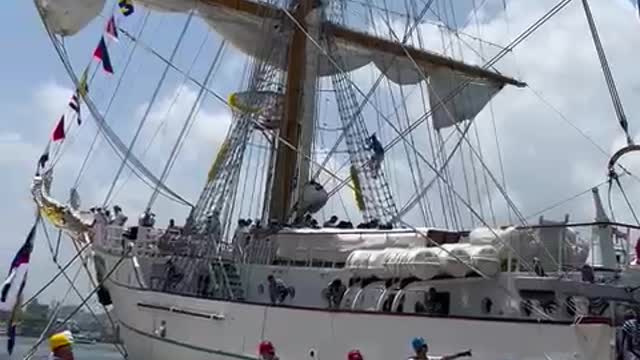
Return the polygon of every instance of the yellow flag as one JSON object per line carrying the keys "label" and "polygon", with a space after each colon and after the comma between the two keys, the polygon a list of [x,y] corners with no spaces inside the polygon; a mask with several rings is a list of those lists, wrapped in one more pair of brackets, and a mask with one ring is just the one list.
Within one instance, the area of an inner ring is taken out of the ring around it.
{"label": "yellow flag", "polygon": [[83,72],[83,73],[80,79],[77,90],[78,95],[82,98],[86,97],[88,90],[87,78],[88,76],[88,66]]}
{"label": "yellow flag", "polygon": [[364,199],[363,198],[357,169],[352,165],[350,168],[350,176],[353,187],[354,196],[357,207],[360,211],[364,211],[365,207]]}

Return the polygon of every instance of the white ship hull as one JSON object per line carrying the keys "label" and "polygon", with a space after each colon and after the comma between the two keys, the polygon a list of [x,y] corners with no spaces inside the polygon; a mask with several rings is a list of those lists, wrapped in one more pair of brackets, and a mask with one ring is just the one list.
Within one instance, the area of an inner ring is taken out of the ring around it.
{"label": "white ship hull", "polygon": [[[367,360],[403,359],[410,355],[409,341],[415,336],[423,336],[431,345],[433,355],[451,353],[469,349],[473,349],[473,359],[482,360],[511,359],[610,359],[611,328],[604,324],[573,326],[569,324],[458,318],[443,318],[404,314],[338,311],[212,300],[164,293],[141,288],[136,277],[132,260],[122,261],[118,269],[106,283],[120,324],[120,333],[132,360],[217,359],[231,360],[256,358],[256,346],[264,338],[275,344],[281,359],[309,359],[312,349],[317,359],[332,360],[344,359],[347,352],[355,348],[360,349]],[[98,254],[106,261],[107,268],[111,268],[119,258],[99,250]],[[165,338],[154,335],[162,320],[166,321],[166,334]]]}

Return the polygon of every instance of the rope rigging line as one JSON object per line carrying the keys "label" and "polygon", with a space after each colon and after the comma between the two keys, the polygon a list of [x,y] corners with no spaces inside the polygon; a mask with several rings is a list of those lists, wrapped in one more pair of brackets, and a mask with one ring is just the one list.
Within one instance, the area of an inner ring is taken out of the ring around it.
{"label": "rope rigging line", "polygon": [[602,44],[587,0],[582,0],[583,6],[593,40],[605,79],[616,115],[618,119],[619,123],[625,134],[628,145],[632,145],[633,141],[628,130],[628,122],[610,67]]}
{"label": "rope rigging line", "polygon": [[[213,80],[217,73],[220,68],[220,64],[222,63],[219,59],[223,57],[227,48],[227,42],[223,41],[220,45],[218,54],[216,54],[217,61],[216,59],[209,82]],[[186,138],[190,134],[192,129],[194,125],[200,110],[201,110],[201,106],[204,101],[205,100],[201,100],[201,103],[196,110],[194,114],[194,118],[188,126],[185,133],[184,138]],[[174,166],[177,159],[177,155],[176,155],[169,167],[169,172],[171,172]],[[179,145],[177,149],[177,153],[178,155],[185,143],[183,138],[183,141]],[[208,88],[206,82],[203,87],[199,87],[202,92],[204,97],[204,93]]]}
{"label": "rope rigging line", "polygon": [[[89,97],[84,97],[85,103],[93,116],[103,135],[116,154],[123,159],[127,148],[123,142],[108,124],[107,124],[95,105]],[[79,88],[80,82],[74,71],[67,54],[65,54],[55,35],[50,30],[45,20],[42,11],[38,8],[41,20],[58,55],[73,83]],[[158,183],[158,180],[149,169],[144,166],[132,153],[128,161],[132,164],[126,164],[129,168],[143,183],[152,188],[151,183]],[[174,201],[183,205],[192,206],[192,204],[170,189],[162,183],[163,192],[163,196],[166,196],[169,200]]]}
{"label": "rope rigging line", "polygon": [[[73,309],[61,322],[58,326],[63,326],[76,315],[77,312],[84,307],[89,300],[95,295],[104,282],[110,278],[111,276],[124,260],[127,254],[123,252],[123,254],[120,258],[116,263],[105,276],[98,284],[86,297],[82,298],[82,302]],[[44,338],[35,343],[33,348],[38,348],[45,340]]]}
{"label": "rope rigging line", "polygon": [[[451,187],[445,187],[445,191],[443,197],[447,203],[444,207],[449,213],[451,225],[454,229],[462,230],[460,209],[451,192]],[[455,57],[454,36],[451,31],[443,31],[440,28],[440,34],[443,51],[444,56]],[[442,131],[436,131],[435,136],[436,143],[435,146],[439,150],[434,158],[435,159],[434,166],[440,161],[444,163],[445,159],[445,143],[442,138]],[[432,7],[431,12],[444,24],[448,24],[450,20],[448,14],[446,3],[438,2],[437,13]],[[441,171],[448,182],[454,185],[454,179],[451,174],[452,166],[443,167]],[[431,84],[427,79],[426,73],[420,69],[420,74],[430,93],[435,93],[434,89],[430,88]],[[457,124],[456,120],[446,107],[444,107],[446,114],[453,124]],[[414,59],[409,56],[407,57],[412,61],[414,66],[418,66]],[[484,217],[483,209],[480,208],[480,216]],[[471,198],[467,198],[468,202],[472,204]],[[444,12],[444,21],[441,15],[441,12]],[[463,155],[463,151],[459,150],[460,155]],[[405,56],[409,55],[405,50]],[[461,56],[461,61],[465,60]]]}
{"label": "rope rigging line", "polygon": [[[506,189],[506,183],[504,169],[504,165],[502,161],[502,156],[498,138],[498,137],[492,100],[488,104],[490,113],[494,136],[500,168],[501,180],[501,185]],[[497,220],[494,207],[488,180],[486,172],[483,172],[484,191],[486,192],[488,205],[489,209],[494,225],[497,226]],[[475,0],[473,0],[474,7],[472,13],[468,15],[475,20],[475,25],[478,36],[481,36],[480,23],[475,5]],[[460,39],[467,47],[471,48],[478,57],[484,62],[486,62],[486,58],[484,54],[484,47],[482,43],[479,44],[479,52],[474,49],[470,46],[463,39]],[[473,127],[475,137],[479,152],[480,157],[484,159],[477,123],[474,122]],[[476,190],[478,193],[478,200],[482,206],[480,195],[480,187],[475,179],[476,183]],[[510,222],[511,220],[511,209],[507,206]],[[475,164],[472,159],[473,166],[474,178],[476,169]]]}
{"label": "rope rigging line", "polygon": [[[99,133],[99,129],[98,129],[93,139],[88,152],[84,159],[73,186],[72,189],[76,189],[79,185],[80,179],[87,164],[91,153],[97,141]],[[63,146],[68,143],[65,138],[62,144],[63,148],[53,157],[55,158],[52,162],[52,168],[56,165],[61,158],[64,152],[68,147]],[[84,85],[88,86],[93,83],[93,81],[100,67],[100,66],[96,64],[90,77]],[[64,37],[62,37],[60,42],[62,51],[66,58],[69,56],[64,42]],[[88,72],[94,62],[94,58],[92,53],[84,72]],[[78,91],[78,87],[77,86],[75,94],[78,95],[78,106],[82,106],[80,104],[82,97]],[[80,119],[80,112],[73,112],[72,114],[78,119]],[[111,14],[117,9],[117,5],[113,4]],[[69,123],[69,128],[74,132],[74,128]],[[148,12],[146,17],[145,15],[144,21],[146,24],[146,19],[149,15]],[[98,14],[98,17],[105,18],[102,14]],[[128,61],[125,67],[125,73],[128,66]],[[118,88],[122,78],[122,76],[118,82]],[[117,92],[117,88],[115,89],[113,97]],[[74,136],[67,136],[67,138],[72,137]]]}
{"label": "rope rigging line", "polygon": [[591,193],[593,188],[598,188],[604,185],[609,183],[609,180],[605,180],[580,192],[567,198],[557,202],[544,208],[533,213],[525,217],[527,219],[531,219],[544,213],[550,210],[554,209],[579,197],[586,194]]}
{"label": "rope rigging line", "polygon": [[77,252],[58,272],[33,295],[27,300],[22,304],[22,309],[24,309],[40,295],[51,285],[62,275],[62,272],[66,271],[75,261],[79,257],[81,253],[88,248],[90,244],[88,243],[83,246],[80,252]]}
{"label": "rope rigging line", "polygon": [[[451,195],[449,193],[449,198],[448,196],[447,201],[451,202],[449,208],[452,209],[451,206],[453,206]],[[338,187],[328,194],[332,195],[340,189]],[[453,221],[457,221],[455,219],[455,214],[452,213],[452,217]],[[419,153],[415,150],[415,146],[411,148],[414,149],[414,153]],[[393,32],[394,31],[390,28],[390,24],[386,24],[389,26],[391,32]],[[419,66],[417,65],[414,60],[414,64],[417,68]],[[407,54],[411,59],[411,57],[407,52]],[[406,140],[404,139],[402,140],[405,140],[405,147],[406,145]],[[418,202],[420,199],[421,198],[417,198]],[[397,37],[394,33],[394,35],[396,38],[397,40]],[[446,168],[444,168],[442,169],[446,171]],[[423,158],[424,162],[425,161],[427,160]],[[387,120],[386,118],[387,122],[389,122],[388,118]],[[442,202],[442,203],[444,207],[444,202]],[[442,104],[442,103],[443,102],[439,103]],[[450,113],[449,116],[451,116]],[[423,76],[424,78],[424,73]]]}
{"label": "rope rigging line", "polygon": [[[112,108],[115,98],[118,93],[134,55],[136,50],[138,47],[138,43],[134,42],[131,50],[125,62],[122,73],[118,80],[102,117],[106,118]],[[77,188],[80,184],[80,182],[93,151],[100,133],[100,127],[98,127],[90,145],[89,149],[82,163],[74,184],[73,188]],[[142,35],[146,26],[148,19],[150,16],[150,12],[147,12],[144,17],[139,31],[138,36]]]}
{"label": "rope rigging line", "polygon": [[[133,137],[130,142],[123,160],[108,190],[103,203],[104,208],[110,200],[111,195],[120,176],[124,168],[143,127],[147,120],[153,106],[160,92],[162,86],[170,68],[170,67],[166,65],[158,82],[138,127]],[[170,62],[172,62],[177,54],[181,44],[194,16],[194,12],[191,10],[187,18],[170,56]],[[160,179],[157,184],[163,183]]]}
{"label": "rope rigging line", "polygon": [[[71,293],[72,288],[70,285],[61,300],[57,303],[50,317],[48,322],[38,338],[37,343],[44,341],[46,335],[52,327],[63,304]],[[35,354],[37,352],[38,346],[32,346],[26,353],[23,359],[28,360],[32,358]],[[82,268],[79,267],[76,272],[73,278],[74,283],[76,281],[81,272]],[[82,297],[79,298],[82,299]]]}
{"label": "rope rigging line", "polygon": [[[84,297],[74,284],[76,279],[72,280],[61,267],[56,258],[54,253],[50,251],[51,253],[53,262],[60,271],[71,287],[80,300]],[[110,323],[112,329],[114,333],[118,330],[115,323],[105,306],[101,304]],[[80,256],[82,266],[78,269],[85,269],[90,280],[93,284],[93,280],[90,273],[90,272],[85,260],[82,256]],[[101,322],[94,310],[87,303],[86,307],[97,323],[101,324]],[[126,351],[122,348],[116,343],[112,344],[120,354],[126,359],[127,357]],[[43,221],[41,224],[42,228],[48,243],[51,243],[49,234],[46,226]],[[58,233],[60,238],[62,232],[61,229]],[[76,247],[76,252],[80,249]]]}
{"label": "rope rigging line", "polygon": [[[426,126],[429,147],[431,152],[432,160],[434,164],[438,164],[438,158],[436,155],[435,145],[432,127]],[[441,208],[441,213],[444,219],[445,224],[448,228],[448,222],[449,220],[446,214],[446,211],[444,199],[442,191],[442,185],[439,178],[436,178],[438,192]],[[427,96],[425,92],[426,88],[425,83],[420,83],[418,87],[420,91],[420,99],[422,104],[422,108],[425,113],[429,111],[429,107],[426,100]],[[422,32],[417,32],[417,37],[418,43],[421,48],[425,48]],[[427,208],[431,214],[432,222],[435,226],[435,218],[431,206],[431,201],[426,201]],[[412,10],[414,14],[417,10],[417,5],[415,0],[412,0]],[[418,168],[421,169],[418,163],[417,155],[414,154]],[[407,117],[407,128],[412,127]],[[452,138],[451,136],[445,139],[445,144]],[[425,183],[424,178],[420,183]]]}
{"label": "rope rigging line", "polygon": [[[479,220],[495,237],[502,245],[508,247],[518,259],[519,263],[525,265],[525,269],[533,273],[534,270],[533,265],[527,262],[511,244],[503,240],[479,215],[470,206],[470,209]],[[407,222],[399,218],[397,221],[415,232],[426,239],[429,242],[453,257],[463,264],[479,274],[483,277],[490,278],[477,269],[456,256],[446,249],[440,244],[429,238],[429,236]],[[514,296],[509,289],[501,285],[499,286],[507,295],[516,299],[521,299],[517,294]],[[565,300],[565,305],[571,307],[576,310],[575,306],[569,302]],[[461,202],[465,203],[465,200],[456,192],[454,192],[459,198]],[[546,313],[540,312],[545,316],[551,319]]]}
{"label": "rope rigging line", "polygon": [[611,197],[612,185],[614,181],[620,190],[622,194],[627,206],[628,206],[631,213],[638,226],[640,226],[640,220],[637,215],[624,189],[619,180],[619,176],[613,172],[609,177],[608,184],[609,184],[608,195],[608,203],[612,218],[615,221],[613,210],[612,201]]}
{"label": "rope rigging line", "polygon": [[[489,227],[480,214],[466,201],[463,198],[455,189],[455,188],[447,178],[446,174],[444,175],[440,172],[436,172],[436,176],[441,177],[443,181],[447,186],[450,193],[452,205],[453,205],[453,194],[472,212],[474,216],[478,218],[485,226]],[[480,162],[487,171],[489,171],[489,175],[495,183],[497,188],[502,194],[519,217],[523,224],[527,224],[526,220],[509,197],[502,188],[497,180],[489,170],[487,166],[481,158],[478,158]],[[460,138],[468,142],[476,157],[478,155],[472,145],[467,138],[465,133],[461,133]],[[420,158],[435,172],[435,167],[426,160],[422,154],[419,154]],[[543,247],[553,261],[557,263],[545,245]],[[462,132],[457,123],[455,127],[458,132]],[[442,141],[441,134],[439,134],[440,143]],[[452,213],[454,221],[456,221],[454,213]],[[408,52],[407,55],[411,58]],[[439,99],[441,104],[443,102]],[[415,60],[411,59],[415,63]]]}
{"label": "rope rigging line", "polygon": [[[494,226],[497,226],[497,220],[489,185],[488,177],[486,172],[482,172],[482,179],[484,184],[484,188],[486,195],[488,206]],[[476,141],[478,148],[479,157],[484,159],[477,123],[473,122],[474,133]],[[480,186],[476,178],[476,188],[478,197],[478,201],[481,202],[480,195]],[[501,181],[500,185],[504,188],[505,186],[503,181],[504,175],[502,173]],[[473,164],[474,174],[475,172],[475,161]],[[508,193],[506,189],[505,189],[505,193]]]}
{"label": "rope rigging line", "polygon": [[609,166],[609,172],[615,171],[616,166],[622,170],[624,174],[631,176],[635,180],[640,182],[640,177],[631,172],[621,164],[619,164],[615,161],[612,161],[616,156],[618,154],[625,151],[625,149],[633,149],[633,145],[623,149],[612,155],[608,152],[586,133],[576,125],[556,107],[543,97],[541,93],[530,86],[528,86],[529,90],[544,104],[550,108],[560,119],[564,121],[594,146],[597,150],[610,159]]}
{"label": "rope rigging line", "polygon": [[[397,104],[393,91],[390,91],[390,99],[392,104],[393,112],[397,121],[398,126],[402,126],[401,120],[401,116],[399,112],[400,108],[402,105],[404,116],[409,126],[409,117],[406,100],[402,85],[398,88],[400,89],[401,104]],[[414,189],[417,192],[419,188],[418,184],[424,181],[420,173],[416,177],[416,173],[420,168],[416,157],[415,160],[415,169],[412,161],[410,149],[405,142],[403,145],[408,164]],[[426,208],[422,202],[420,202],[420,208],[424,221],[427,222],[427,213]],[[413,133],[409,134],[411,146],[415,149],[415,142],[413,137]],[[388,77],[385,77],[386,84],[389,89],[391,89],[391,82]],[[375,34],[378,34],[378,30],[374,27]],[[379,121],[378,128],[380,129],[382,124]],[[376,93],[374,93],[374,100],[377,98]],[[389,17],[387,13],[387,21],[389,21]],[[408,28],[405,33],[405,34],[409,33]],[[386,1],[385,2],[385,6],[387,6]]]}
{"label": "rope rigging line", "polygon": [[85,300],[85,302],[86,302],[86,301]]}
{"label": "rope rigging line", "polygon": [[[538,29],[572,1],[570,0],[561,0],[553,7],[520,34],[502,51],[497,54],[482,66],[485,69],[496,63],[535,32]],[[436,106],[416,120],[404,131],[399,134],[385,146],[385,151],[387,151],[399,142],[403,140],[403,136],[414,130],[428,119],[435,110],[444,104],[440,101]],[[472,83],[468,79],[451,92],[447,98],[450,99],[459,93]],[[349,183],[348,177],[329,193],[334,193]]]}
{"label": "rope rigging line", "polygon": [[[162,172],[159,180],[162,182],[166,181],[170,171],[176,159],[182,144],[188,128],[196,119],[200,109],[203,96],[205,92],[205,87],[201,87],[197,96],[184,123]],[[223,40],[218,48],[203,82],[207,86],[213,77],[212,76],[217,63],[220,59],[220,56],[227,42]],[[146,208],[150,209],[157,198],[159,191],[159,187],[156,186],[150,198]]]}
{"label": "rope rigging line", "polygon": [[[507,193],[498,180],[493,174],[467,138],[461,133],[461,135],[465,141],[469,144],[469,148],[476,157],[485,170],[485,171],[494,183],[495,186],[501,194],[513,211],[523,225],[527,226],[528,224],[527,220]],[[553,255],[547,247],[543,244],[542,248],[543,248],[551,260],[557,265],[559,265],[555,259]],[[456,123],[455,129],[459,132],[462,132],[459,128]]]}
{"label": "rope rigging line", "polygon": [[[203,50],[210,33],[208,33],[203,39],[189,68],[183,77],[182,86],[179,87],[170,105],[167,109],[160,124],[157,126],[146,147],[141,154],[141,159],[145,158],[153,145],[161,130],[165,127],[172,110],[173,110],[185,87],[187,81],[195,65]],[[116,198],[119,194],[126,186],[131,177],[132,173],[130,171],[118,189],[114,193],[113,197]],[[135,43],[139,43],[139,41],[135,41]]]}
{"label": "rope rigging line", "polygon": [[[492,279],[488,276],[471,264],[461,259],[450,251],[445,248],[440,244],[432,239],[427,234],[410,224],[398,218],[398,222],[415,232],[426,240],[431,244],[445,252],[470,269],[486,279]],[[510,244],[502,240],[502,238],[492,229],[485,222],[485,225],[504,246],[508,246],[510,250],[514,253],[521,263],[527,267],[529,271],[533,271],[533,266],[528,263]],[[499,288],[504,291],[506,295],[516,300],[521,300],[521,297],[516,293],[497,282]],[[538,310],[541,315],[550,320],[554,319],[550,315],[534,307],[531,308]],[[565,304],[568,306],[573,306],[569,302],[565,300]],[[484,222],[483,218],[479,218],[480,222]]]}
{"label": "rope rigging line", "polygon": [[[372,105],[370,99],[375,92],[384,77],[384,75],[396,60],[395,55],[384,70],[380,74],[371,88],[366,95],[351,79],[346,80],[355,88],[358,93],[363,96],[362,104],[358,108],[353,115],[351,121],[342,128],[345,130],[353,125],[362,112],[367,103]],[[321,47],[315,39],[308,33],[288,10],[284,9],[285,13],[294,23],[331,63],[337,69],[343,73],[345,73],[335,60],[325,49]],[[325,167],[332,155],[346,137],[346,131],[343,131],[340,136],[336,141],[322,163],[321,168],[310,178],[314,180],[318,178],[321,169]],[[409,40],[412,32],[416,29],[420,19],[424,17],[429,8],[435,0],[428,0],[428,1],[413,27],[406,32],[401,43],[402,47]],[[387,118],[374,103],[373,108],[382,118],[389,122]]]}
{"label": "rope rigging line", "polygon": [[[468,175],[467,175],[465,158],[463,150],[457,153],[459,153],[461,162],[461,167],[462,169],[465,188],[467,199],[471,201],[472,197],[471,195],[471,191],[469,187]],[[469,214],[470,218],[469,226],[473,226],[474,220],[473,221],[473,216],[470,212]],[[483,210],[481,207],[481,215],[484,216]]]}
{"label": "rope rigging line", "polygon": [[186,72],[178,67],[170,60],[165,57],[159,53],[150,46],[145,44],[145,43],[135,36],[130,34],[127,30],[120,27],[117,29],[126,36],[129,40],[134,42],[139,43],[142,48],[150,53],[163,62],[173,70],[183,75],[192,82],[200,88],[204,87],[206,92],[210,95],[214,96],[218,100],[224,104],[228,106],[227,98],[226,99],[207,87],[201,82],[190,75],[189,72]]}

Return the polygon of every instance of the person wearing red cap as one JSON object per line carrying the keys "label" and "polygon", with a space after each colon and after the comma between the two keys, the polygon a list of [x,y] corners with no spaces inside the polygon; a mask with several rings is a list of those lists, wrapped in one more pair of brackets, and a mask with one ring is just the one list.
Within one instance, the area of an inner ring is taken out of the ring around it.
{"label": "person wearing red cap", "polygon": [[279,360],[279,359],[276,354],[275,349],[275,348],[271,342],[269,341],[263,340],[259,345],[258,349],[258,353],[261,359],[264,360]]}
{"label": "person wearing red cap", "polygon": [[356,349],[349,351],[349,353],[347,355],[347,360],[363,360],[363,357],[360,351]]}

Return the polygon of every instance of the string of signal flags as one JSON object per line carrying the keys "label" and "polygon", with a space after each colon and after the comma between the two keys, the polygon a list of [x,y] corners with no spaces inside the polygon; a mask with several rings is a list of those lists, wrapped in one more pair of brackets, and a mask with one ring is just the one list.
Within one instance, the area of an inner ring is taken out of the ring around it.
{"label": "string of signal flags", "polygon": [[[104,30],[96,47],[93,52],[92,58],[101,63],[103,71],[111,76],[114,72],[114,70],[108,50],[107,43],[105,40],[105,35],[114,42],[118,42],[119,38],[115,14],[112,14],[105,25]],[[82,101],[87,95],[89,90],[88,85],[88,75],[90,64],[83,71],[77,88],[72,95],[67,105],[71,110],[78,126],[82,125],[81,109]],[[52,132],[51,139],[54,143],[63,141],[66,137],[67,131],[71,125],[65,126],[65,115],[63,114],[58,121]],[[132,0],[118,0],[118,7],[121,13],[125,18],[131,15],[136,11]]]}
{"label": "string of signal flags", "polygon": [[[32,252],[36,229],[40,219],[39,212],[34,223],[23,245],[16,254],[11,264],[9,274],[5,281],[0,286],[0,308],[10,312],[10,319],[6,322],[7,344],[7,352],[11,355],[14,349],[20,312],[22,305],[23,291],[26,285],[29,261]],[[68,105],[76,116],[78,125],[81,124],[80,108],[82,100],[88,93],[87,78],[88,71],[91,63],[84,70],[77,88],[69,101]],[[109,74],[113,74],[113,69],[103,33],[92,57],[101,62],[103,70]],[[39,169],[44,167],[49,157],[49,145],[53,142],[63,141],[65,136],[64,114],[58,122],[53,131],[51,139],[39,160]],[[118,33],[113,13],[107,22],[104,32],[111,38],[117,41]],[[118,0],[118,6],[123,16],[129,16],[134,13],[133,0]]]}

